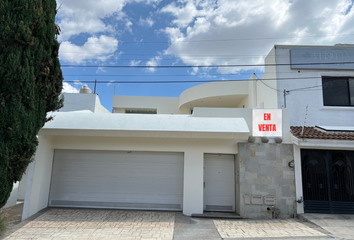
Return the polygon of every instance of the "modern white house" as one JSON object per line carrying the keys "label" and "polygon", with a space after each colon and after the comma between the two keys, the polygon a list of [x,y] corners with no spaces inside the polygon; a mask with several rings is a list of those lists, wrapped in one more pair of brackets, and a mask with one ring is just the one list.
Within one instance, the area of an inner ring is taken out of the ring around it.
{"label": "modern white house", "polygon": [[[327,82],[334,82],[340,76],[339,82],[347,82],[351,92],[350,78],[354,76],[353,68],[346,61],[346,51],[354,59],[351,46],[318,47],[310,46],[281,46],[275,45],[265,60],[267,65],[264,74],[259,80],[255,74],[247,81],[224,81],[199,85],[186,90],[178,97],[113,96],[112,106],[113,114],[100,108],[84,106],[86,99],[78,106],[73,105],[66,110],[54,114],[54,120],[46,124],[39,132],[39,143],[34,162],[28,167],[23,217],[25,219],[46,207],[102,208],[182,211],[187,216],[197,216],[209,211],[234,212],[244,218],[292,217],[304,212],[335,212],[334,209],[345,205],[351,207],[354,190],[346,183],[354,178],[350,171],[353,164],[353,111],[352,105],[336,106],[331,87],[327,88]],[[349,201],[321,199],[327,185],[327,191],[339,188]],[[313,150],[326,158],[320,172],[310,172],[309,164],[316,166]],[[69,95],[76,99],[99,98],[85,89],[84,93]],[[331,60],[342,57],[338,62],[310,62],[311,58],[325,59],[326,54]],[[314,200],[309,198],[317,194],[304,186],[316,187],[321,196]],[[335,178],[331,177],[339,165],[343,167]],[[330,157],[338,155],[345,159],[341,162]],[[316,210],[317,204],[328,206],[328,211],[321,207]],[[340,137],[333,135],[332,131],[341,132]],[[260,138],[265,135],[282,137]],[[316,69],[324,64],[327,68]],[[328,169],[330,161],[334,167]],[[313,180],[307,176],[317,176]],[[67,98],[67,107],[71,98]],[[314,134],[314,130],[322,132]]]}
{"label": "modern white house", "polygon": [[[295,191],[294,187],[294,171],[288,165],[293,159],[288,110],[279,110],[278,130],[283,138],[277,144],[274,138],[268,139],[270,143],[263,143],[260,138],[248,140],[253,130],[253,108],[257,108],[257,101],[262,105],[271,108],[257,91],[262,92],[263,85],[252,79],[248,82],[225,82],[204,84],[187,89],[177,98],[113,96],[113,113],[95,112],[88,108],[76,106],[69,110],[53,113],[54,120],[46,124],[38,133],[40,143],[36,153],[35,160],[29,167],[23,214],[23,220],[46,207],[64,207],[163,210],[180,211],[189,216],[201,214],[205,211],[235,212],[245,218],[272,217],[272,212],[266,209],[274,205],[282,211],[284,216],[290,216],[294,214]],[[92,98],[90,93],[70,94],[77,104],[79,98]],[[262,166],[262,172],[258,172],[257,166]]]}

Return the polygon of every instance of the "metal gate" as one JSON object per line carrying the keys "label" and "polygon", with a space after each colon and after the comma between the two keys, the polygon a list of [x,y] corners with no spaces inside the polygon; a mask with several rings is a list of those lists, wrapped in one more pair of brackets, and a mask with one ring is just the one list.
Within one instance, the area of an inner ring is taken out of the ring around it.
{"label": "metal gate", "polygon": [[304,200],[304,209],[305,213],[333,213],[354,214],[354,174],[353,170],[354,162],[354,151],[349,151],[319,150],[301,149],[302,169],[303,196]]}

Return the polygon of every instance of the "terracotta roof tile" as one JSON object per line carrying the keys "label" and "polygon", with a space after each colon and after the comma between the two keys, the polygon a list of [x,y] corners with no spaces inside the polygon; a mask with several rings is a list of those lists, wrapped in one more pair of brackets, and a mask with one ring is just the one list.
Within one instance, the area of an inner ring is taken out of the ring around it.
{"label": "terracotta roof tile", "polygon": [[315,127],[304,127],[304,131],[302,136],[301,137],[302,127],[300,126],[291,126],[291,132],[295,137],[300,138],[322,139],[345,140],[354,140],[354,132],[335,132],[333,133],[328,131],[320,130]]}

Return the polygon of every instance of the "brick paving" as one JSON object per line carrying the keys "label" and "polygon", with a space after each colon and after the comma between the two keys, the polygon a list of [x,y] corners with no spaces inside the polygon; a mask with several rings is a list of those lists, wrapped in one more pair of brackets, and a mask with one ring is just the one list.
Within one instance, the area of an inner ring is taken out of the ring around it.
{"label": "brick paving", "polygon": [[180,213],[166,212],[140,211],[107,210],[83,209],[61,209],[57,208],[47,210],[39,216],[18,224],[19,227],[8,233],[4,239],[9,240],[20,239],[58,240],[79,239],[96,240],[119,239],[160,240],[164,239],[168,240],[177,239],[201,239],[205,240],[224,239],[245,239],[249,238],[266,239],[304,238],[327,239],[327,232],[310,223],[301,223],[300,220],[294,219],[252,220],[248,219],[238,220],[227,220],[197,219],[184,216]]}
{"label": "brick paving", "polygon": [[23,239],[62,240],[60,239],[86,239],[90,240],[97,239],[115,239],[164,240],[173,240],[173,235],[175,214],[168,212],[127,211],[105,210],[51,209],[39,217],[24,226],[6,238],[6,240]]}
{"label": "brick paving", "polygon": [[221,220],[214,220],[214,223],[220,235],[223,239],[232,238],[240,238],[238,239],[247,238],[283,238],[306,237],[326,237],[327,235],[311,228],[305,225],[297,220],[293,219],[288,219],[280,220],[274,219],[276,220],[233,220],[229,221]]}
{"label": "brick paving", "polygon": [[17,224],[21,222],[22,211],[23,207],[23,203],[20,203],[8,208],[0,209],[0,212],[3,217],[4,217],[7,229],[8,228],[10,228]]}

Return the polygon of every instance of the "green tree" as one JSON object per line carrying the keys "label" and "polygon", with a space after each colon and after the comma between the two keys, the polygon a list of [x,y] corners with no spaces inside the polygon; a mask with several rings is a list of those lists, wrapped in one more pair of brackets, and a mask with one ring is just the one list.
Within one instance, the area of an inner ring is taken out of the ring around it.
{"label": "green tree", "polygon": [[0,208],[5,205],[12,190],[13,183],[20,180],[25,170],[32,159],[38,144],[37,133],[49,119],[45,118],[48,111],[54,111],[62,107],[63,101],[60,97],[63,78],[58,57],[59,44],[56,37],[60,29],[55,25],[56,5],[56,0],[0,0],[0,128]]}

